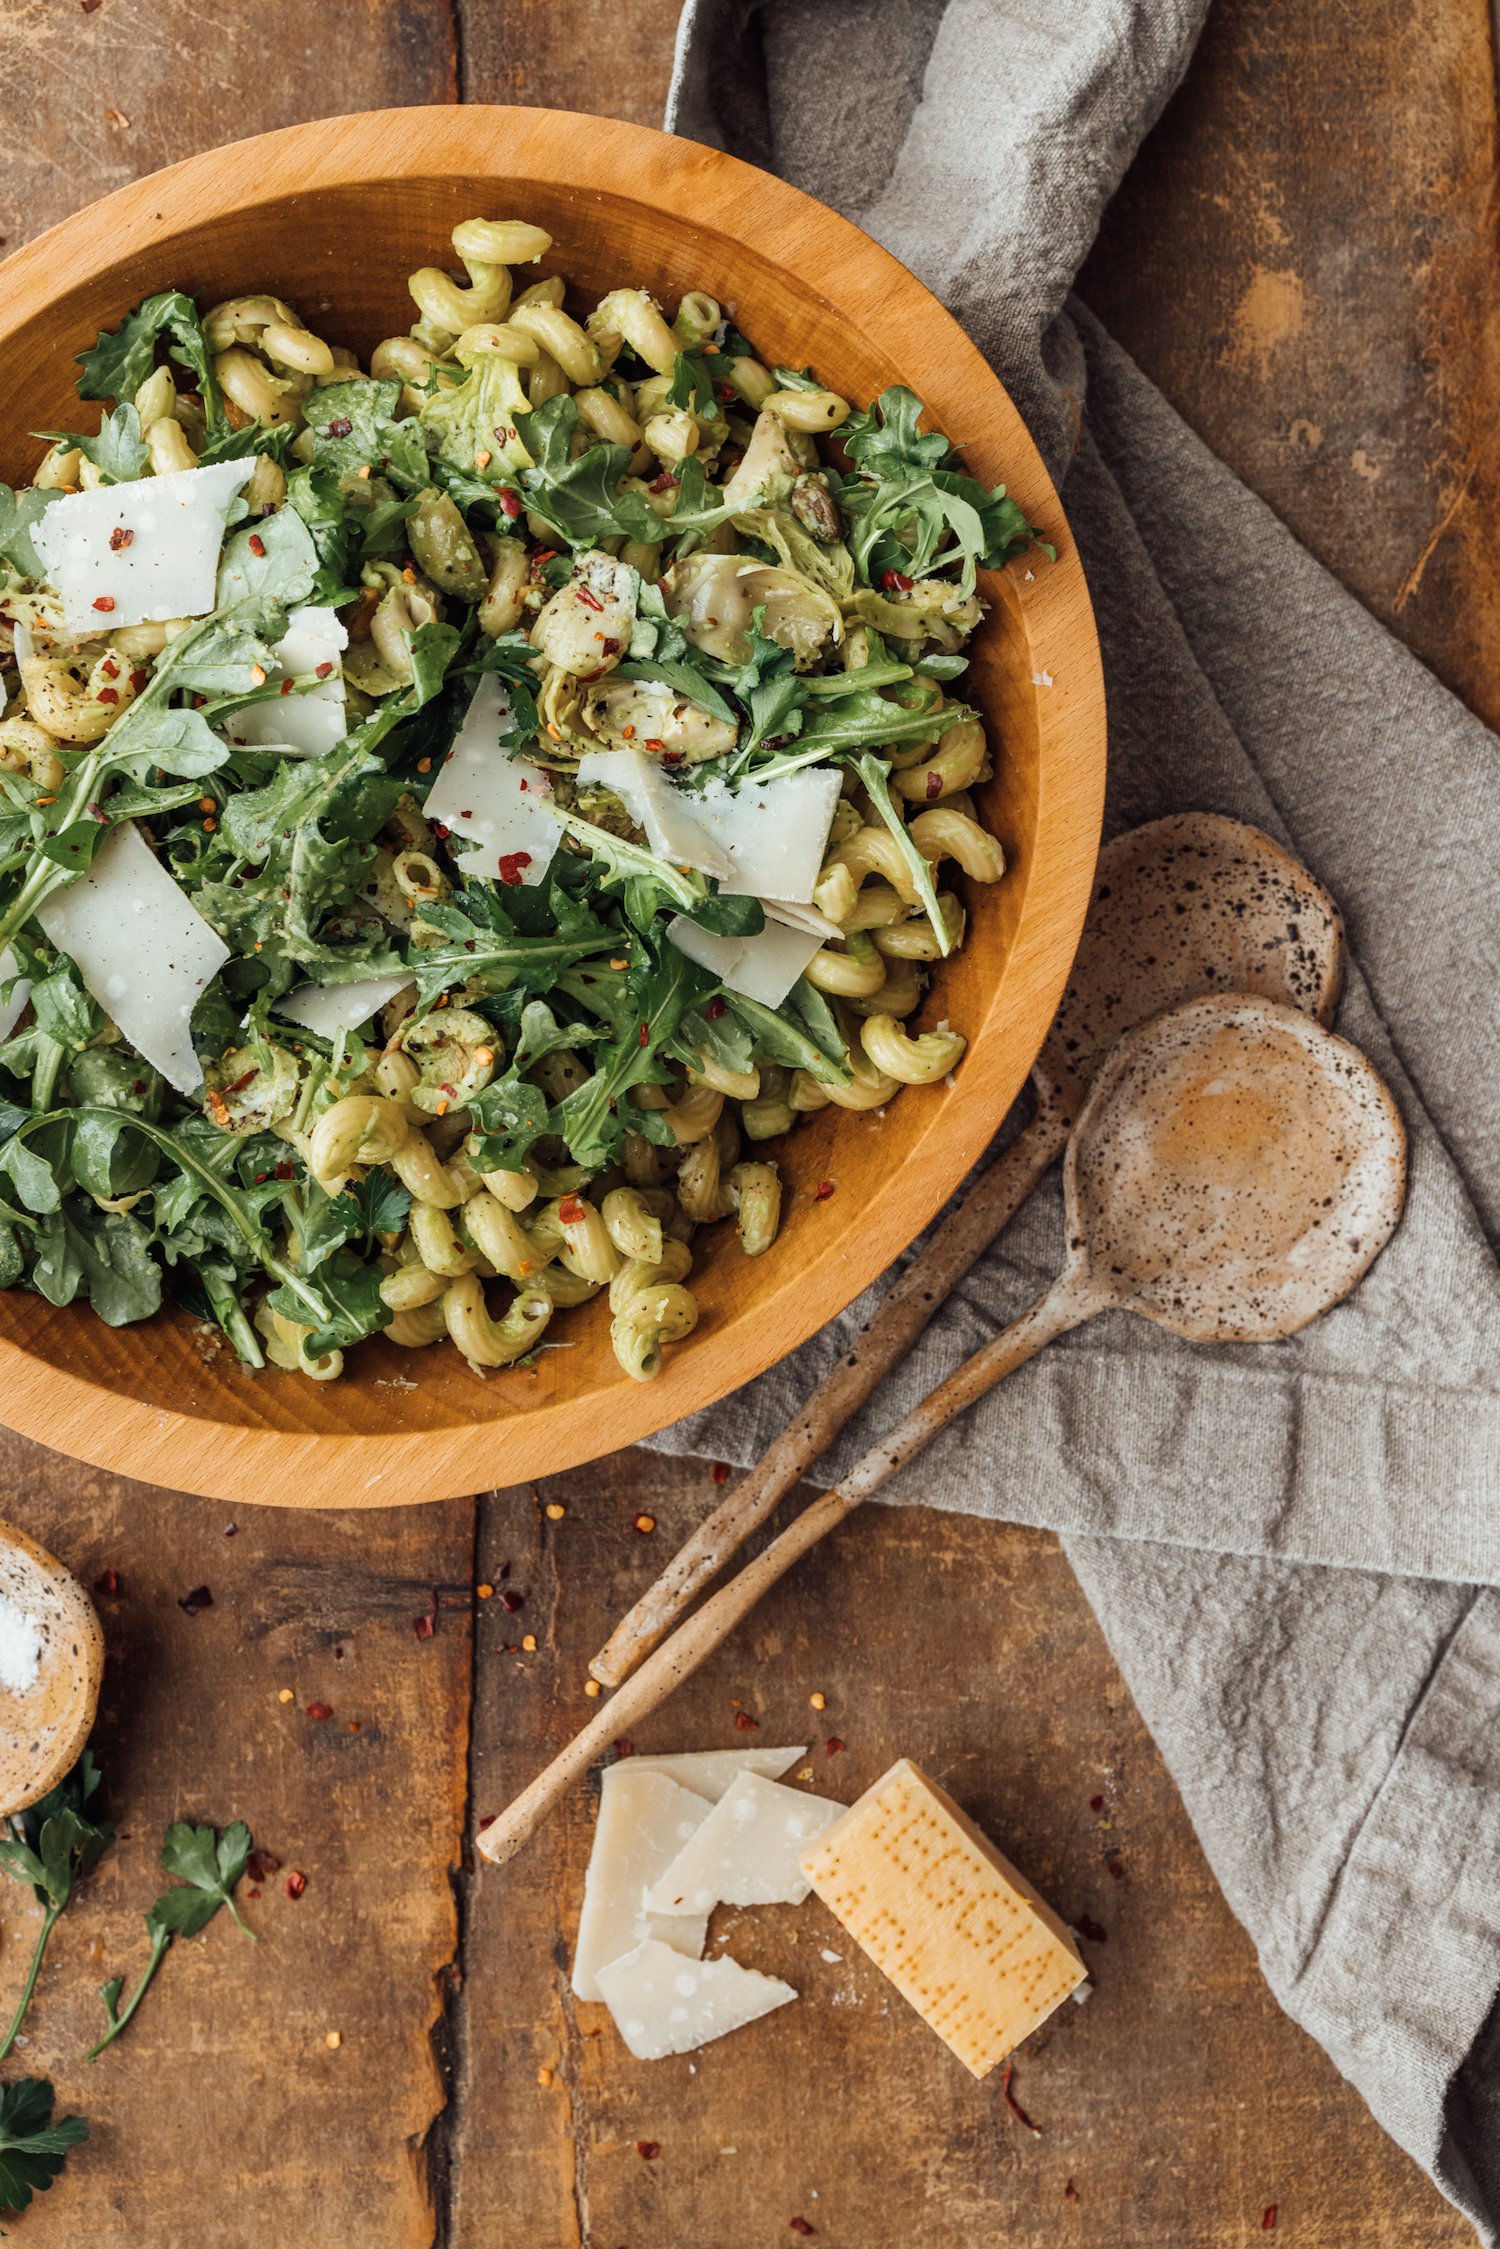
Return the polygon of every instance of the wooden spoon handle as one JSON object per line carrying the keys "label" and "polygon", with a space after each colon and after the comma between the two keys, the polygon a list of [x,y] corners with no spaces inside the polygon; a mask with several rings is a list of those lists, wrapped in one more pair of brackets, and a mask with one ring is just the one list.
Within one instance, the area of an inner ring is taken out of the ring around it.
{"label": "wooden spoon handle", "polygon": [[512,1857],[568,1788],[616,1738],[651,1714],[723,1641],[777,1579],[972,1402],[1055,1337],[1102,1308],[1102,1302],[1070,1269],[1037,1304],[965,1363],[889,1436],[866,1453],[837,1488],[819,1496],[797,1519],[649,1655],[636,1672],[551,1763],[477,1839],[481,1855],[498,1863]]}
{"label": "wooden spoon handle", "polygon": [[605,1686],[618,1686],[774,1509],[909,1350],[933,1316],[1040,1181],[1067,1141],[1067,1124],[1055,1107],[1043,1104],[1016,1140],[995,1160],[943,1222],[923,1252],[894,1283],[848,1353],[844,1354],[762,1457],[679,1549],[663,1572],[642,1595],[588,1667]]}

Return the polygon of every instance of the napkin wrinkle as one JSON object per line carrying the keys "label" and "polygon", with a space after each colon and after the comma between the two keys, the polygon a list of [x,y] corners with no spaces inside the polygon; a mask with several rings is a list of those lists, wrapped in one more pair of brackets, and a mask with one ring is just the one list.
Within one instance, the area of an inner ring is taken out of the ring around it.
{"label": "napkin wrinkle", "polygon": [[[1346,916],[1351,962],[1338,1024],[1387,1078],[1411,1136],[1404,1224],[1353,1296],[1299,1335],[1270,1345],[1199,1346],[1116,1311],[1043,1351],[936,1440],[881,1496],[1055,1528],[1272,1989],[1493,2249],[1500,2249],[1500,1416],[1500,911],[1496,742],[1208,451],[1069,289],[1108,196],[1183,72],[1206,0],[918,0],[692,0],[683,16],[671,120],[681,132],[765,161],[860,222],[946,299],[1000,372],[1059,483],[1095,604],[1109,703],[1108,833],[1191,806],[1249,820],[1290,845],[1327,885]],[[1048,1285],[1061,1264],[1062,1194],[1054,1171],[814,1472],[827,1483]],[[890,1275],[784,1364],[656,1440],[663,1449],[754,1460],[869,1317]]]}

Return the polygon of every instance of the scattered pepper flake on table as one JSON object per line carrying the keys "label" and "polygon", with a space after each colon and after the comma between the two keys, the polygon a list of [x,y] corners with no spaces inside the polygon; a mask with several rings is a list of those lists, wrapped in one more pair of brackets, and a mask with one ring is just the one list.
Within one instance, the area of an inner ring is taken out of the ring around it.
{"label": "scattered pepper flake on table", "polygon": [[714,1484],[721,1485],[727,1481],[731,1472],[729,1464],[723,1461],[716,1461],[712,1464],[711,1475]]}
{"label": "scattered pepper flake on table", "polygon": [[332,1706],[324,1702],[316,1701],[306,1705],[306,1716],[318,1722],[324,1722],[331,1718],[333,1714]]}
{"label": "scattered pepper flake on table", "polygon": [[436,1605],[419,1615],[413,1622],[413,1631],[418,1640],[427,1641],[434,1637],[436,1621]]}
{"label": "scattered pepper flake on table", "polygon": [[819,1202],[827,1201],[835,1192],[835,1182],[826,1178],[819,1181],[814,1190],[814,1199]]}
{"label": "scattered pepper flake on table", "polygon": [[337,2029],[326,2032],[324,2043],[329,2050],[336,2051],[342,2047],[342,2034]]}
{"label": "scattered pepper flake on table", "polygon": [[643,2160],[654,2161],[660,2156],[660,2144],[654,2141],[646,2140],[638,2140],[636,2144],[636,2151]]}
{"label": "scattered pepper flake on table", "polygon": [[1020,2104],[1013,2090],[1014,2066],[1007,2062],[1003,2068],[1001,2084],[1002,2095],[1007,2107],[1020,2123],[1035,2137],[1042,2136],[1041,2127],[1037,2125]]}
{"label": "scattered pepper flake on table", "polygon": [[509,1615],[518,1612],[524,1605],[524,1596],[512,1589],[507,1588],[500,1591],[499,1598],[502,1607]]}
{"label": "scattered pepper flake on table", "polygon": [[809,2238],[815,2237],[817,2229],[801,2215],[795,2215],[789,2221],[789,2229],[800,2237]]}
{"label": "scattered pepper flake on table", "polygon": [[846,1748],[846,1743],[841,1737],[831,1736],[826,1741],[826,1754],[830,1757],[844,1752]]}
{"label": "scattered pepper flake on table", "polygon": [[213,1606],[213,1596],[208,1586],[204,1585],[196,1588],[178,1599],[178,1606],[190,1617],[195,1617],[202,1610]]}
{"label": "scattered pepper flake on table", "polygon": [[303,1896],[307,1886],[307,1876],[299,1870],[292,1870],[287,1875],[283,1888],[287,1898],[295,1901]]}
{"label": "scattered pepper flake on table", "polygon": [[522,1651],[530,1653],[537,1651],[537,1640],[535,1635],[529,1633],[524,1635],[521,1644]]}
{"label": "scattered pepper flake on table", "polygon": [[1269,2232],[1275,2230],[1277,2223],[1278,2207],[1275,2203],[1265,2209],[1261,2222],[1261,2230]]}
{"label": "scattered pepper flake on table", "polygon": [[100,1572],[95,1582],[94,1589],[96,1593],[105,1596],[116,1596],[120,1589],[120,1580],[118,1572],[112,1567],[107,1567]]}
{"label": "scattered pepper flake on table", "polygon": [[759,1730],[759,1721],[748,1712],[742,1709],[738,1709],[735,1714],[734,1721],[735,1728],[742,1731]]}
{"label": "scattered pepper flake on table", "polygon": [[653,1533],[656,1527],[655,1517],[643,1512],[636,1515],[633,1520],[633,1526],[636,1532],[644,1536]]}
{"label": "scattered pepper flake on table", "polygon": [[537,2071],[537,2084],[543,2088],[550,2087],[554,2081],[554,2072],[552,2068],[546,2065],[540,2065]]}
{"label": "scattered pepper flake on table", "polygon": [[1077,2203],[1080,2198],[1074,2181],[1070,2178],[1066,2182],[1064,2190],[1064,2199],[1071,2203]]}
{"label": "scattered pepper flake on table", "polygon": [[1087,1941],[1100,1944],[1107,1943],[1107,1932],[1100,1923],[1088,1914],[1082,1914],[1076,1917],[1072,1925],[1076,1933]]}
{"label": "scattered pepper flake on table", "polygon": [[247,1862],[247,1872],[254,1882],[263,1883],[281,1869],[282,1861],[270,1851],[258,1848],[252,1851]]}

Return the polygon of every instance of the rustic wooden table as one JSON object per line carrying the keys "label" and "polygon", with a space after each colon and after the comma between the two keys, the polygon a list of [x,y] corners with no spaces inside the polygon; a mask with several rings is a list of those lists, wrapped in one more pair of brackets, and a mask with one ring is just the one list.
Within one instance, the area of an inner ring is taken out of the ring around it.
{"label": "rustic wooden table", "polygon": [[[34,2242],[375,2249],[738,2249],[814,2236],[834,2249],[896,2244],[1222,2249],[1271,2231],[1314,2249],[1454,2249],[1471,2238],[1269,1996],[1054,1541],[990,1524],[878,1508],[820,1550],[652,1728],[653,1745],[730,1743],[736,1697],[772,1739],[811,1739],[832,1786],[849,1797],[903,1750],[935,1769],[1090,1937],[1098,1995],[1022,2050],[1014,2083],[1040,2137],[962,2074],[812,1909],[756,1929],[756,1963],[794,1976],[807,2003],[698,2060],[637,2067],[567,1992],[566,1967],[592,1813],[581,1794],[511,1870],[476,1875],[465,1839],[581,1720],[586,1656],[713,1494],[707,1467],[624,1455],[546,1484],[408,1512],[310,1517],[225,1508],[97,1475],[37,1447],[0,1439],[0,1505],[93,1580],[119,1573],[101,1607],[111,1656],[99,1745],[123,1838],[57,1936],[23,2060],[92,2120],[91,2142],[14,2230]],[[1361,596],[1487,717],[1500,716],[1493,511],[1495,110],[1489,2],[1221,0],[1198,60],[1114,205],[1084,280],[1089,298],[1194,424]],[[0,233],[12,244],[131,176],[238,135],[339,109],[465,98],[660,115],[677,0],[506,0],[250,0],[228,12],[167,0],[19,0],[0,46]],[[265,1940],[255,1952],[223,1921],[176,1956],[127,2039],[93,2068],[77,2058],[98,2027],[97,1982],[139,1964],[163,1821],[241,1815],[283,1864],[248,1911]],[[22,1891],[0,1896],[0,2009],[18,1984],[35,1925]],[[207,1583],[214,1602],[190,1617],[178,1597]]]}

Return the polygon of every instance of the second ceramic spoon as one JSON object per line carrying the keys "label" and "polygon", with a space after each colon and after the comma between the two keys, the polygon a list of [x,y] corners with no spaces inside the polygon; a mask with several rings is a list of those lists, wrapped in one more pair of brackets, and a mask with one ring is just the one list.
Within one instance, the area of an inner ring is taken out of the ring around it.
{"label": "second ceramic spoon", "polygon": [[1179,1001],[1217,991],[1240,991],[1289,1002],[1325,1024],[1331,1021],[1342,981],[1342,923],[1334,903],[1301,863],[1261,831],[1221,815],[1191,812],[1154,821],[1110,842],[1101,853],[1090,913],[1061,1008],[1034,1068],[1035,1113],[1022,1133],[983,1172],[905,1273],[894,1281],[867,1325],[781,1435],[674,1556],[589,1665],[594,1677],[611,1688],[621,1682],[811,1466],[890,1372],[1060,1155],[1102,1060],[1123,1032]]}

